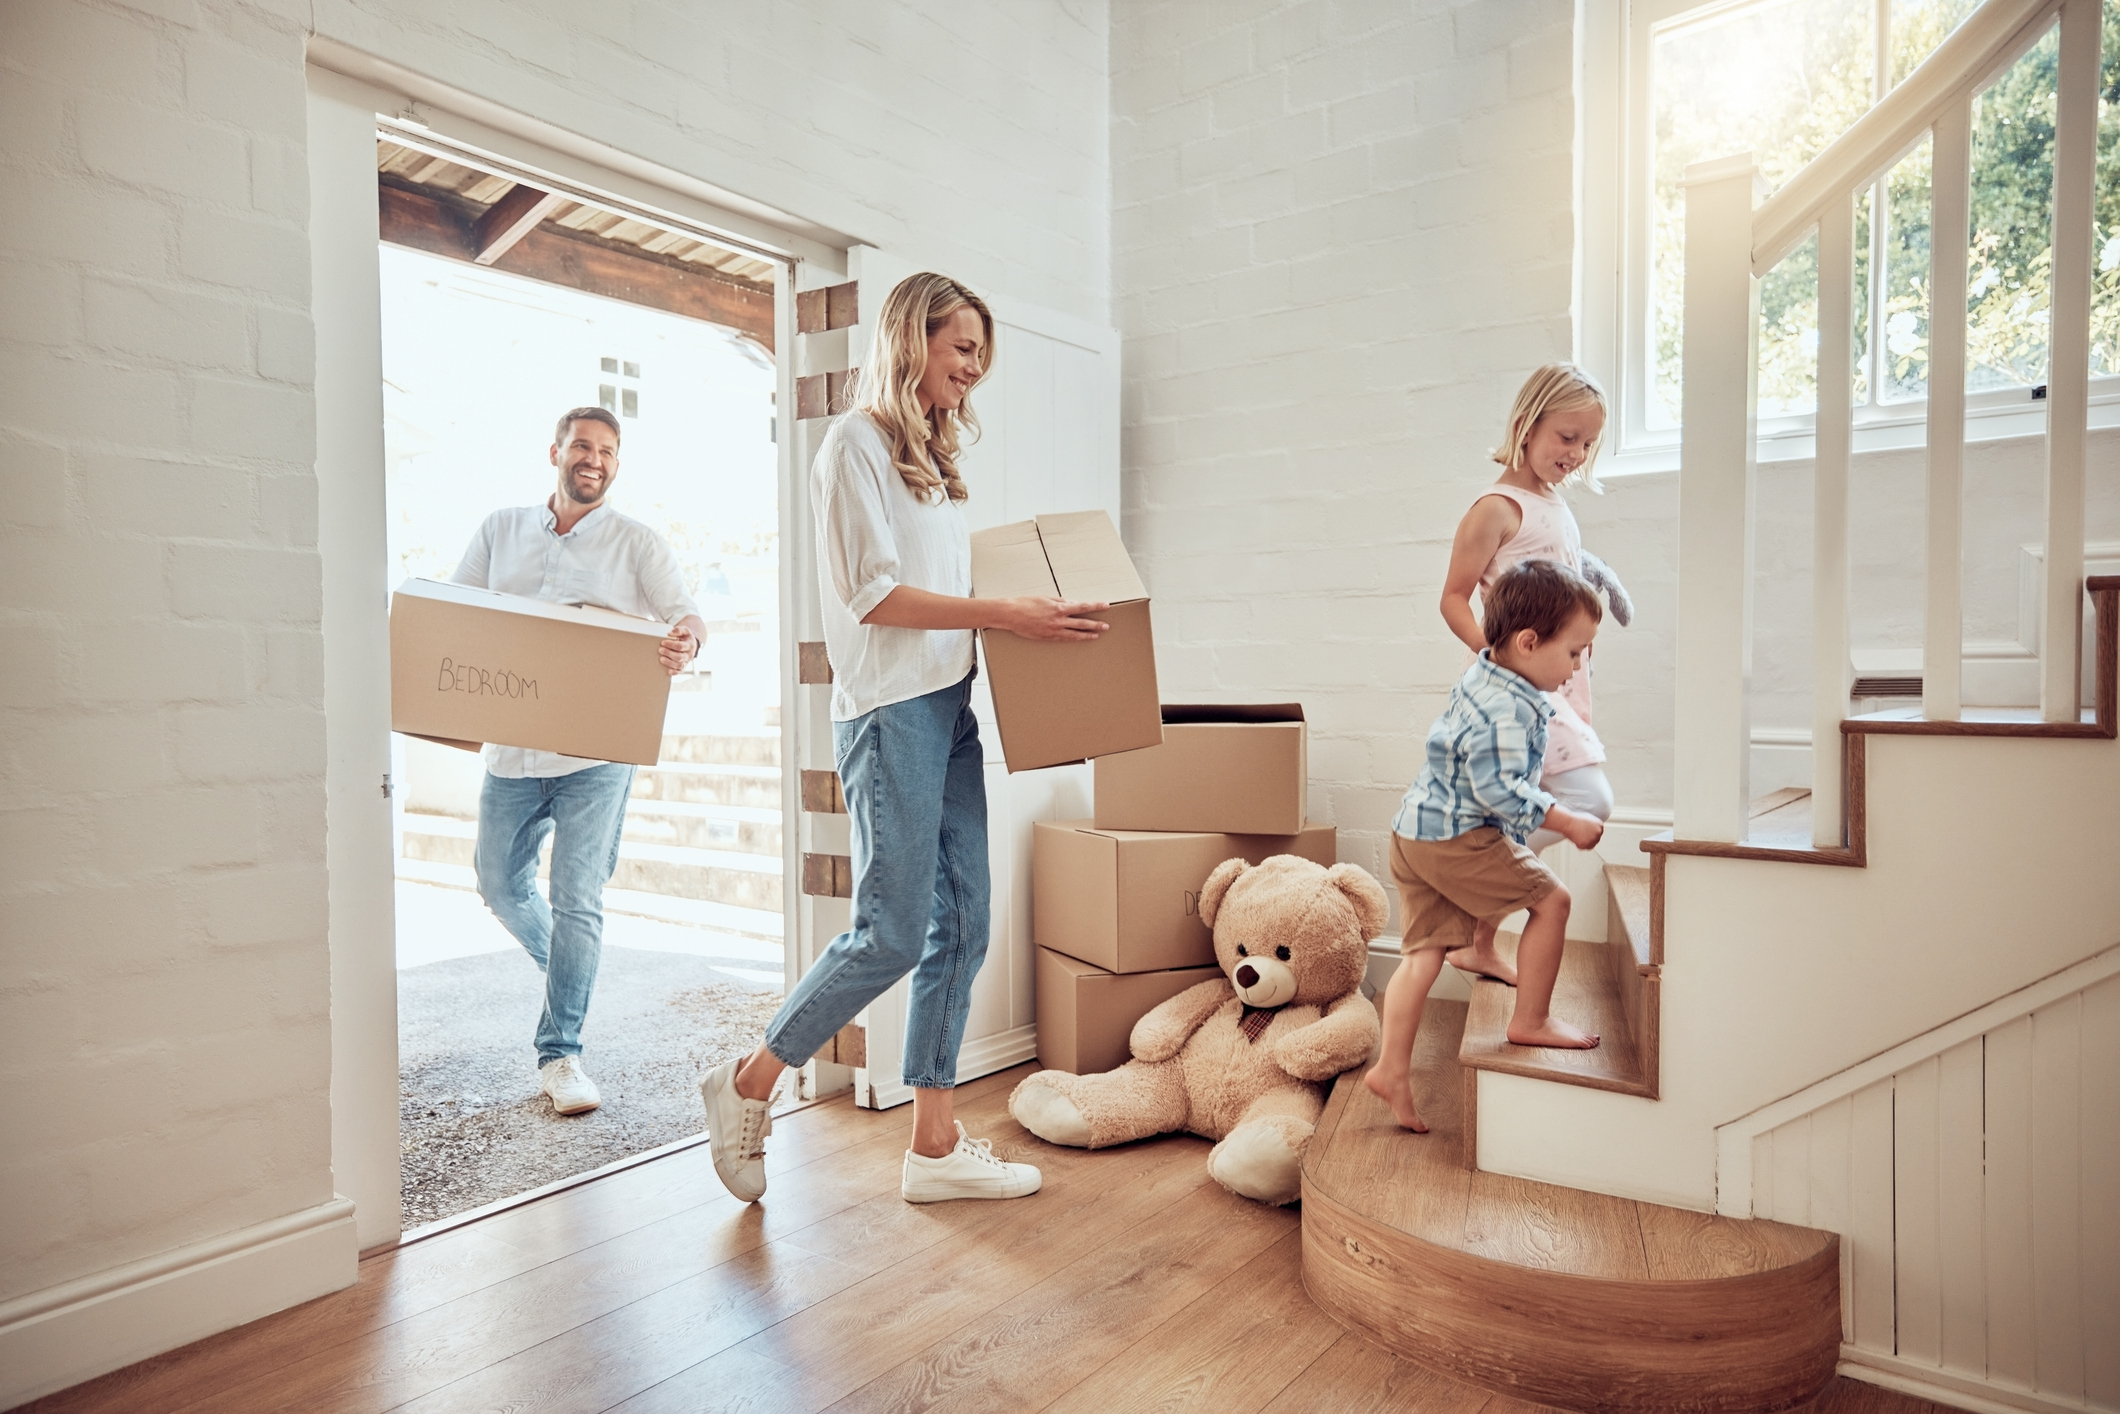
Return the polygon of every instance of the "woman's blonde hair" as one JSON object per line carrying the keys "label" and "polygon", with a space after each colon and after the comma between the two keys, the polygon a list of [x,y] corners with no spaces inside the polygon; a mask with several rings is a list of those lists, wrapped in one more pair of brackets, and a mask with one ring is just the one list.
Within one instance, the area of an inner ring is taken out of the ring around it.
{"label": "woman's blonde hair", "polygon": [[[1502,444],[1490,453],[1492,460],[1509,469],[1521,464],[1535,426],[1548,413],[1570,412],[1595,407],[1609,419],[1610,413],[1605,393],[1593,377],[1573,363],[1553,362],[1536,369],[1521,387],[1510,413]],[[1581,482],[1594,492],[1603,493],[1593,467],[1603,439],[1602,434],[1588,446],[1583,464],[1561,484],[1568,485]]]}
{"label": "woman's blonde hair", "polygon": [[916,496],[928,501],[938,489],[951,501],[963,501],[968,495],[957,466],[960,428],[968,429],[975,441],[980,428],[967,396],[954,411],[937,406],[922,415],[916,390],[927,369],[929,338],[963,308],[976,311],[983,326],[982,380],[994,363],[994,320],[982,299],[958,282],[936,273],[919,273],[900,281],[884,300],[870,352],[859,378],[854,405],[876,424],[890,450],[893,466]]}

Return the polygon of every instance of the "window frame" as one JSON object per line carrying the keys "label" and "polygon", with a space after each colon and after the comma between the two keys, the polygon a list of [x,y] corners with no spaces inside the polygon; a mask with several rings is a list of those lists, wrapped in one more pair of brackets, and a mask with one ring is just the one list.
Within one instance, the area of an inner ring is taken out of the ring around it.
{"label": "window frame", "polygon": [[[1577,360],[1602,381],[1614,401],[1614,435],[1600,461],[1601,477],[1672,471],[1679,466],[1680,428],[1651,428],[1647,422],[1654,344],[1650,327],[1654,222],[1653,48],[1659,37],[1768,2],[1759,0],[1580,0],[1577,46]],[[2043,435],[2046,404],[2021,388],[1967,394],[1967,441]],[[1925,445],[1927,399],[1861,403],[1854,410],[1854,450],[1859,453]],[[1758,456],[1761,461],[1810,459],[1816,450],[1814,413],[1760,418]],[[2090,422],[2093,429],[2120,426],[2120,375],[2091,378]],[[1883,229],[1872,220],[1872,270],[1876,270]],[[1868,293],[1874,330],[1881,287],[1873,277]],[[1873,0],[1873,33],[1885,25],[1886,6]],[[1878,389],[1873,336],[1869,386]],[[1879,70],[1888,62],[1882,34],[1878,36]]]}

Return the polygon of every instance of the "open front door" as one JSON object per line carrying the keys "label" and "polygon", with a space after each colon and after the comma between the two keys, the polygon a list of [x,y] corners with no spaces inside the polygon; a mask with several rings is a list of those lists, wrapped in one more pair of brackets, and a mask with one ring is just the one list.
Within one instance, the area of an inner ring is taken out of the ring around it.
{"label": "open front door", "polygon": [[[963,459],[971,527],[979,528],[1056,512],[1102,509],[1119,520],[1119,340],[1116,331],[1000,296],[986,296],[998,323],[994,369],[972,397],[984,431]],[[1036,1049],[1030,853],[1033,822],[1090,814],[1090,772],[1085,765],[1007,774],[991,699],[982,675],[973,697],[986,749],[993,912],[990,945],[975,987],[958,1073],[961,1082],[1032,1059]],[[804,788],[804,894],[797,954],[804,968],[847,925],[851,872],[845,815],[810,809],[831,803],[832,746],[827,686],[798,688]],[[849,251],[847,283],[811,308],[850,323],[797,339],[798,410],[807,413],[842,406],[852,380],[841,370],[860,367],[885,295],[916,267],[868,246]],[[900,1077],[908,986],[903,980],[874,1002],[825,1060],[851,1064],[857,1104],[884,1109],[912,1098]],[[816,624],[812,527],[806,504],[799,514],[811,584],[794,591],[811,611],[797,622]],[[803,460],[795,483],[807,493],[807,466],[827,422],[806,417],[794,449]],[[819,1067],[813,1083],[829,1091],[840,1073]],[[821,662],[802,681],[824,678]]]}

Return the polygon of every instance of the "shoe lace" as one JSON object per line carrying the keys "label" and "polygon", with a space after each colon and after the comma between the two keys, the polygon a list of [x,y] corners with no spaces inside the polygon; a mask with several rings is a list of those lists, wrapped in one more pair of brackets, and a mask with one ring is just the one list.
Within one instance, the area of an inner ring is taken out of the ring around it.
{"label": "shoe lace", "polygon": [[763,1142],[766,1135],[771,1134],[771,1115],[769,1106],[765,1104],[745,1104],[739,1143],[740,1155],[743,1160],[761,1160],[764,1156]]}
{"label": "shoe lace", "polygon": [[959,1150],[988,1165],[1000,1169],[1006,1169],[1006,1163],[993,1154],[991,1140],[986,1138],[975,1139],[960,1131]]}
{"label": "shoe lace", "polygon": [[551,1063],[549,1068],[552,1083],[560,1085],[574,1083],[582,1078],[578,1060],[572,1056],[563,1056]]}

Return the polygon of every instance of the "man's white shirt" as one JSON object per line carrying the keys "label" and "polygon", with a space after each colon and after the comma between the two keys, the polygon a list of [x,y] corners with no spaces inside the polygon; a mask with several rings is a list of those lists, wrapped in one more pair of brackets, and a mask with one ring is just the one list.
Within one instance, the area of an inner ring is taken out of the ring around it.
{"label": "man's white shirt", "polygon": [[[556,517],[548,505],[495,510],[480,527],[451,578],[458,583],[551,602],[593,606],[669,624],[699,612],[668,543],[647,525],[601,506],[587,513],[567,534],[558,534]],[[503,778],[543,778],[564,775],[605,763],[538,750],[487,744],[482,753],[487,772]]]}

